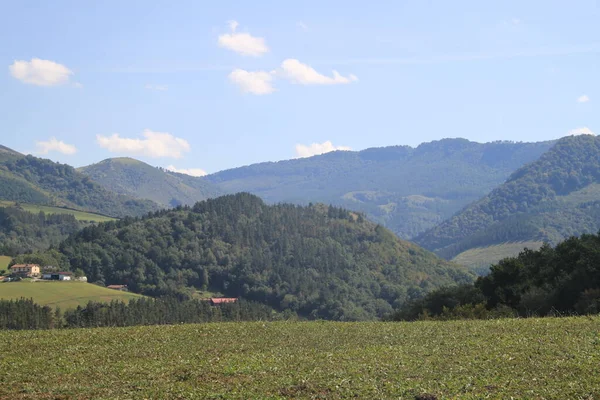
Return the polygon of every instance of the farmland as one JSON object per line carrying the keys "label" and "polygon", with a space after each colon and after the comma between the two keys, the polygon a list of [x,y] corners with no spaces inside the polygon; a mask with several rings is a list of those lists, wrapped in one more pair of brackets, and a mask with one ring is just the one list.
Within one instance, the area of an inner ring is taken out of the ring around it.
{"label": "farmland", "polygon": [[12,257],[0,255],[0,270],[3,270],[7,268],[9,264],[12,259]]}
{"label": "farmland", "polygon": [[288,398],[396,398],[413,399],[424,394],[436,396],[430,398],[512,398],[581,399],[600,398],[600,375],[596,372],[600,361],[600,317],[398,323],[279,322],[217,323],[194,325],[0,332],[0,371],[0,399],[42,399],[209,398],[232,399],[263,398],[275,399]]}
{"label": "farmland", "polygon": [[32,298],[36,304],[47,305],[53,307],[59,307],[63,310],[70,308],[74,308],[79,305],[83,306],[90,301],[109,302],[112,300],[120,300],[127,301],[132,298],[141,296],[133,293],[113,290],[87,283],[81,282],[37,282],[24,281],[20,282],[0,283],[0,299],[5,299]]}
{"label": "farmland", "polygon": [[[68,214],[73,215],[76,219],[80,221],[102,222],[113,221],[117,219],[110,217],[98,214],[75,210],[66,208],[38,205],[34,204],[20,203],[19,205],[22,210],[38,214],[41,211],[47,214]],[[6,207],[13,206],[16,204],[11,201],[0,201],[0,207]]]}

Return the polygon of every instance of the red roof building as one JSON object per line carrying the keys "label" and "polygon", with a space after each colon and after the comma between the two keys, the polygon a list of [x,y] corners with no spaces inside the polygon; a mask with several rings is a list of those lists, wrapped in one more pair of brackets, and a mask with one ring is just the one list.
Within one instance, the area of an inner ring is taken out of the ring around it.
{"label": "red roof building", "polygon": [[237,302],[238,298],[211,298],[210,300],[212,305],[215,305],[227,303],[233,303]]}

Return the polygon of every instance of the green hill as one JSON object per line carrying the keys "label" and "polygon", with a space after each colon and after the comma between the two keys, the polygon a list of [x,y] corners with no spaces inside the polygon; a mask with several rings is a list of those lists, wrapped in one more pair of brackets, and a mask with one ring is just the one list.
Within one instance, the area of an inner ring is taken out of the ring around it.
{"label": "green hill", "polygon": [[63,207],[102,214],[114,217],[138,216],[159,208],[157,204],[147,200],[141,200],[117,194],[107,190],[70,166],[35,157],[30,155],[24,156],[14,152],[5,151],[0,153],[0,200],[11,201],[42,205]]}
{"label": "green hill", "polygon": [[149,199],[165,207],[174,207],[181,204],[192,205],[198,201],[217,196],[222,193],[216,186],[203,179],[173,172],[154,167],[140,161],[129,158],[112,158],[89,166],[83,167],[78,170],[106,188],[113,192],[141,199]]}
{"label": "green hill", "polygon": [[113,221],[115,218],[102,215],[60,207],[45,206],[41,205],[24,203],[18,203],[11,201],[0,201],[0,207],[17,207],[27,212],[36,213],[43,212],[46,214],[60,214],[73,215],[77,221],[102,222]]}
{"label": "green hill", "polygon": [[19,282],[10,282],[0,283],[0,299],[5,299],[32,298],[35,303],[42,305],[47,305],[55,308],[59,307],[63,310],[80,306],[85,306],[89,301],[108,302],[115,300],[129,301],[130,299],[140,297],[140,295],[132,293],[114,290],[83,282],[49,282],[37,281],[35,282],[25,281]]}
{"label": "green hill", "polygon": [[283,204],[268,206],[258,197],[248,194],[226,196],[197,203],[193,208],[185,207],[155,213],[137,220],[122,220],[85,228],[62,243],[59,250],[67,257],[71,269],[82,268],[91,281],[102,281],[106,283],[127,283],[132,290],[150,295],[189,294],[199,288],[260,302],[279,310],[290,310],[306,317],[348,320],[370,319],[390,313],[393,305],[418,297],[438,286],[471,281],[474,277],[462,267],[446,262],[413,244],[400,240],[386,229],[368,221],[361,215],[338,208],[321,205],[306,207]]}
{"label": "green hill", "polygon": [[[546,241],[554,244],[569,236],[597,232],[600,228],[600,138],[592,135],[582,135],[563,138],[538,160],[519,169],[503,184],[484,197],[441,224],[416,238],[417,243],[447,258],[460,257],[463,253],[475,248],[481,248],[508,242],[528,241],[537,243]],[[503,256],[516,255],[517,251],[511,254],[504,253]],[[491,258],[488,261],[498,261]]]}
{"label": "green hill", "polygon": [[366,213],[370,219],[387,227],[402,238],[411,238],[450,217],[465,206],[487,194],[495,187],[503,182],[516,170],[525,164],[535,160],[552,146],[553,142],[529,143],[497,142],[480,144],[463,139],[446,139],[422,144],[418,147],[396,146],[369,149],[357,152],[339,151],[308,158],[257,164],[215,173],[204,178],[228,193],[248,192],[258,195],[269,203],[288,202],[307,205],[311,202],[319,202],[336,205]]}

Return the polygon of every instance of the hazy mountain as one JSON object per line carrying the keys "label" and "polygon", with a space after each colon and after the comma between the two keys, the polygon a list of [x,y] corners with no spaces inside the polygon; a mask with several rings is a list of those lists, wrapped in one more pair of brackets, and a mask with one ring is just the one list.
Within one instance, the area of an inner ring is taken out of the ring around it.
{"label": "hazy mountain", "polygon": [[114,193],[97,184],[88,177],[76,171],[73,167],[28,155],[24,156],[3,146],[0,150],[0,200],[6,200],[36,204],[59,206],[94,212],[115,217],[138,216],[159,209],[158,205],[148,200],[140,200]]}
{"label": "hazy mountain", "polygon": [[478,251],[477,262],[486,263],[517,253],[522,247],[511,245],[508,254],[500,245],[485,249],[485,246],[504,244],[508,242],[527,242],[529,246],[539,247],[544,240],[555,244],[566,237],[586,233],[596,233],[600,228],[600,138],[592,135],[564,137],[538,160],[519,169],[504,183],[448,220],[416,238],[417,243],[447,258],[462,256],[467,252],[472,256]]}
{"label": "hazy mountain", "polygon": [[263,163],[227,170],[205,177],[228,194],[243,191],[256,194],[271,203],[286,202],[305,204],[312,202],[330,203],[366,213],[369,218],[384,225],[403,238],[411,238],[451,216],[465,206],[481,197],[506,180],[511,173],[525,164],[535,160],[552,146],[553,142],[527,143],[499,142],[481,144],[462,139],[446,139],[422,144],[418,147],[396,146],[369,149],[357,152],[339,151],[313,157],[276,162]]}
{"label": "hazy mountain", "polygon": [[205,180],[187,175],[177,173],[154,167],[140,161],[130,158],[114,158],[102,161],[96,164],[80,168],[79,171],[88,176],[108,189],[114,192],[142,199],[149,199],[165,207],[172,207],[182,204],[191,205],[198,201],[217,196],[223,193],[215,185]]}
{"label": "hazy mountain", "polygon": [[212,199],[187,207],[157,212],[137,220],[130,219],[110,222],[87,228],[72,236],[59,247],[67,257],[71,268],[82,268],[91,281],[126,284],[133,290],[152,295],[187,293],[193,287],[262,302],[280,310],[291,310],[308,317],[335,319],[369,319],[391,312],[392,306],[420,296],[436,287],[473,280],[473,276],[463,268],[445,261],[411,243],[400,240],[386,229],[367,220],[361,215],[339,208],[322,205],[307,207],[284,204],[268,206],[258,197],[245,193]]}

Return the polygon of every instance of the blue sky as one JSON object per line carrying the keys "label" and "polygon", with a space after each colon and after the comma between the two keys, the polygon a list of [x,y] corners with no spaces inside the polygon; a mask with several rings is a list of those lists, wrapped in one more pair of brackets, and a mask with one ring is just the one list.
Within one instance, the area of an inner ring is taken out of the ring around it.
{"label": "blue sky", "polygon": [[302,1],[207,2],[201,1],[53,1],[0,2],[0,60],[5,72],[0,74],[0,143],[20,151],[79,166],[118,156],[131,156],[159,166],[211,172],[252,163],[305,156],[337,148],[358,150],[374,146],[411,145],[447,137],[463,137],[480,142],[496,140],[537,141],[562,137],[573,131],[600,133],[600,4],[596,1]]}

